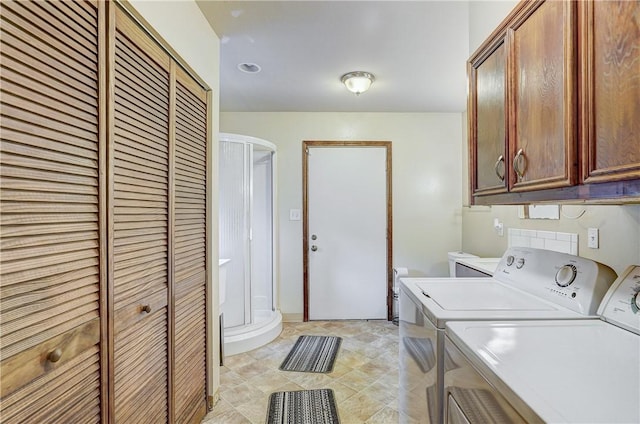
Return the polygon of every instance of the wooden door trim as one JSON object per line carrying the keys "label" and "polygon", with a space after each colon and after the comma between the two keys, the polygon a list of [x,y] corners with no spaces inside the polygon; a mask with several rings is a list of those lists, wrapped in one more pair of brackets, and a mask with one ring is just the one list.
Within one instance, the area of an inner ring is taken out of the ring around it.
{"label": "wooden door trim", "polygon": [[382,147],[386,149],[386,188],[387,244],[386,252],[387,254],[387,320],[392,320],[393,292],[393,274],[392,211],[392,141],[309,141],[305,140],[302,144],[303,201],[302,219],[303,229],[303,241],[302,245],[303,257],[303,321],[309,321],[309,277],[308,232],[308,149],[311,147]]}

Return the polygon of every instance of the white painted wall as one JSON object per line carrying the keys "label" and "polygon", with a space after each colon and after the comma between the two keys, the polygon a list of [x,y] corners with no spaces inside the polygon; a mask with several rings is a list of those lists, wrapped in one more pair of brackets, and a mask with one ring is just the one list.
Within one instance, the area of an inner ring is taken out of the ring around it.
{"label": "white painted wall", "polygon": [[302,208],[302,140],[384,140],[392,142],[393,226],[394,266],[407,266],[413,275],[443,276],[448,274],[446,252],[460,248],[461,232],[460,200],[461,196],[461,155],[462,121],[459,113],[426,114],[381,113],[247,113],[223,112],[220,119],[221,131],[250,135],[271,141],[278,146],[279,244],[279,290],[280,310],[289,318],[300,318],[303,311],[302,236],[302,221],[289,221],[289,210]]}
{"label": "white painted wall", "polygon": [[[518,206],[464,207],[462,213],[462,249],[481,256],[501,256],[507,246],[507,228],[518,228],[575,233],[579,236],[578,254],[604,263],[621,273],[628,264],[640,264],[640,205],[614,206],[600,205],[563,206],[564,216],[559,220],[530,220],[518,219]],[[470,1],[469,34],[470,55],[474,52],[499,23],[503,20],[517,3],[518,1],[507,0],[503,1]],[[586,232],[589,227],[600,228],[600,249],[589,249],[586,243],[587,237]],[[464,161],[464,177],[463,204],[468,205],[468,167],[467,140],[466,135],[463,141]],[[499,237],[493,230],[493,218],[497,218],[504,223],[504,237]],[[585,213],[578,219],[566,218],[576,216],[585,209]],[[466,119],[466,111],[462,117]]]}
{"label": "white painted wall", "polygon": [[[210,160],[212,164],[217,164],[218,138],[216,129],[219,125],[219,39],[200,10],[195,1],[189,0],[156,1],[150,0],[130,0],[130,2],[140,14],[166,41],[212,90],[212,108],[211,113],[213,136]],[[212,264],[218,264],[218,188],[217,173],[214,172],[212,183],[211,213],[211,244],[210,259]],[[214,266],[213,273],[214,290],[211,315],[213,320],[210,330],[210,339],[214,344],[211,348],[211,364],[219,363],[218,299],[217,283],[218,279],[217,266]],[[210,395],[214,395],[219,387],[219,366],[213,366],[209,381]]]}

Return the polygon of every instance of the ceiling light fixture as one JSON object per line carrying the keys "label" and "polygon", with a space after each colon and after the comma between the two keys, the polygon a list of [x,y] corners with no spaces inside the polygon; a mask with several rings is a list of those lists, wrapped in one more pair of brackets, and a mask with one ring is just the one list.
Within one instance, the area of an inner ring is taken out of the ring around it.
{"label": "ceiling light fixture", "polygon": [[237,65],[237,68],[241,71],[247,73],[257,73],[261,71],[261,67],[258,65],[254,63],[241,63]]}
{"label": "ceiling light fixture", "polygon": [[341,77],[341,81],[346,87],[350,91],[358,95],[368,90],[375,79],[374,75],[370,73],[361,71],[354,71],[346,74]]}

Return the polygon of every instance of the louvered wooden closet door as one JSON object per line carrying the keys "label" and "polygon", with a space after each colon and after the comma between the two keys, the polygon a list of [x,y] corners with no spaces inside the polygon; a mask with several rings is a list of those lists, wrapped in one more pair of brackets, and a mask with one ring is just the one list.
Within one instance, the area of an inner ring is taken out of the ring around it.
{"label": "louvered wooden closet door", "polygon": [[101,183],[99,173],[101,165],[99,121],[101,112],[98,47],[101,36],[104,5],[85,1],[63,2],[59,1],[17,2],[3,0],[1,6],[1,86],[0,111],[1,139],[0,318],[1,348],[1,421],[8,423],[93,423],[101,420],[101,345],[100,341],[101,273],[106,272],[101,259],[100,219]]}
{"label": "louvered wooden closet door", "polygon": [[170,88],[169,57],[120,10],[115,9],[116,21],[113,78],[114,90],[112,174],[112,224],[113,240],[111,248],[113,263],[110,271],[113,287],[113,308],[115,312],[113,357],[114,365],[114,418],[116,423],[163,423],[168,421],[168,319],[169,179]]}
{"label": "louvered wooden closet door", "polygon": [[174,269],[175,299],[175,352],[174,383],[176,423],[199,423],[206,413],[206,235],[205,226],[206,215],[207,93],[185,73],[178,69],[176,87],[175,130],[175,245],[174,249],[175,263]]}

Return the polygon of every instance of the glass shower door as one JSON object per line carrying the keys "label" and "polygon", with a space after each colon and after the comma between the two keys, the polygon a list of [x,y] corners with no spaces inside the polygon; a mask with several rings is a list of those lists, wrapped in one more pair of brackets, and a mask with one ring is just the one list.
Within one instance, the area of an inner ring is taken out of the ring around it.
{"label": "glass shower door", "polygon": [[274,311],[273,303],[273,214],[272,159],[273,155],[272,151],[258,150],[253,145],[253,183],[251,209],[251,304],[252,322],[257,323],[270,319]]}
{"label": "glass shower door", "polygon": [[248,213],[249,179],[247,173],[246,161],[248,147],[244,143],[228,142],[220,142],[219,177],[219,217],[220,257],[231,259],[227,266],[226,300],[223,306],[225,328],[231,328],[244,325],[250,320],[250,311],[245,305],[249,303],[245,293],[247,293],[249,254],[247,243],[248,237]]}
{"label": "glass shower door", "polygon": [[274,313],[273,288],[274,235],[273,194],[273,151],[250,143],[220,140],[219,178],[219,199],[220,257],[232,259],[227,265],[226,301],[223,306],[225,328],[230,329],[259,323],[271,318]]}

